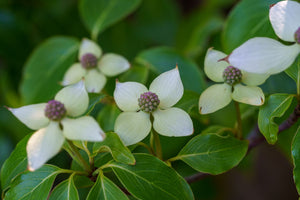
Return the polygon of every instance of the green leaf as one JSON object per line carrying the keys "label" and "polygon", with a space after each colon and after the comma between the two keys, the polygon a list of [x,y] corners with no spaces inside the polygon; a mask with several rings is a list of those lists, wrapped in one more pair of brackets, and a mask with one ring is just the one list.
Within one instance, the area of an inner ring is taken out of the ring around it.
{"label": "green leaf", "polygon": [[287,73],[297,84],[298,74],[298,69],[300,69],[300,56],[298,56],[298,57],[295,61],[290,67],[285,70],[286,75]]}
{"label": "green leaf", "polygon": [[300,193],[300,159],[300,128],[299,126],[294,137],[292,144],[292,149],[291,147],[292,152],[293,164],[294,164],[293,175],[294,181],[299,195]]}
{"label": "green leaf", "polygon": [[248,149],[248,142],[239,140],[231,136],[222,136],[215,134],[207,134],[203,135],[199,135],[190,140],[186,145],[173,160],[182,160],[196,170],[201,172],[213,174],[214,175],[222,173],[227,171],[239,164],[246,154]]}
{"label": "green leaf", "polygon": [[110,180],[102,174],[99,174],[99,175],[96,182],[92,188],[91,189],[87,197],[87,200],[128,200],[127,196]]}
{"label": "green leaf", "polygon": [[79,200],[79,197],[78,192],[75,186],[73,178],[75,176],[71,175],[68,179],[62,182],[54,188],[50,195],[50,196],[49,200],[57,200],[61,199],[68,200]]}
{"label": "green leaf", "polygon": [[174,49],[167,47],[157,47],[159,48],[154,48],[141,52],[136,58],[137,62],[146,66],[153,70],[158,74],[162,73],[175,68],[177,63],[179,68],[181,78],[185,89],[187,90],[191,90],[198,93],[202,92],[206,88],[206,84],[203,77],[203,73],[199,69],[197,65],[192,61],[181,55]]}
{"label": "green leaf", "polygon": [[106,95],[102,94],[93,93],[89,93],[89,105],[87,111],[82,115],[88,115],[94,108]]}
{"label": "green leaf", "polygon": [[108,132],[107,134],[106,132],[106,137],[104,141],[102,142],[95,143],[93,149],[94,154],[101,152],[110,152],[115,160],[118,162],[119,162],[131,165],[135,164],[135,160],[134,157],[127,147],[124,145],[117,134],[112,132]]}
{"label": "green leaf", "polygon": [[114,162],[109,165],[112,169],[118,178],[127,190],[134,196],[139,199],[148,200],[160,199],[169,200],[194,200],[193,194],[189,186],[185,180],[173,169],[166,165],[164,162],[153,156],[148,154],[135,154],[136,165],[132,166],[116,162]]}
{"label": "green leaf", "polygon": [[7,200],[20,200],[43,199],[47,199],[48,194],[51,188],[56,176],[60,173],[62,173],[61,169],[57,167],[49,165],[44,165],[44,166],[37,170],[33,172],[28,171],[23,174],[22,174],[15,179],[11,185],[11,187],[6,194],[4,199]]}
{"label": "green leaf", "polygon": [[27,168],[27,159],[26,148],[27,142],[29,139],[31,135],[30,134],[25,137],[19,142],[14,150],[9,157],[4,163],[1,169],[1,185],[2,189],[6,189],[10,184],[13,179],[22,172],[26,170]]}
{"label": "green leaf", "polygon": [[108,0],[110,1],[104,0],[80,0],[79,10],[84,23],[89,30],[91,31],[92,37],[96,41],[98,34],[102,31],[128,15],[132,12],[137,8],[141,1],[142,0]]}
{"label": "green leaf", "polygon": [[232,10],[227,20],[222,36],[222,42],[225,53],[229,53],[236,48],[249,39],[255,37],[268,37],[277,38],[269,21],[269,6],[279,1],[277,0],[243,0]]}
{"label": "green leaf", "polygon": [[274,122],[274,118],[283,116],[290,106],[294,97],[293,95],[287,94],[274,94],[269,96],[269,97],[264,105],[260,107],[259,111],[258,120],[258,125],[261,132],[264,136],[269,144],[275,144],[277,140],[278,128],[280,127]]}
{"label": "green leaf", "polygon": [[54,37],[47,40],[37,47],[32,54],[26,64],[25,67],[23,78],[21,85],[21,95],[23,99],[25,104],[29,104],[43,102],[47,101],[53,98],[56,93],[61,87],[59,84],[63,77],[64,73],[73,63],[76,57],[79,44],[78,40],[73,38],[67,37]]}
{"label": "green leaf", "polygon": [[198,107],[198,104],[200,95],[197,93],[192,91],[186,90],[185,90],[183,95],[181,99],[180,98],[179,102],[174,106],[180,108],[184,110],[189,113],[194,107]]}
{"label": "green leaf", "polygon": [[146,67],[142,65],[137,64],[133,64],[128,71],[127,71],[119,77],[120,82],[124,82],[129,81],[138,82],[144,84],[146,83],[148,77],[149,71],[150,70]]}
{"label": "green leaf", "polygon": [[116,105],[117,104],[108,104],[110,105],[105,105],[105,107],[101,109],[101,110],[98,115],[97,120],[101,126],[102,128],[105,132],[112,131],[114,130],[114,124],[116,119],[121,112]]}

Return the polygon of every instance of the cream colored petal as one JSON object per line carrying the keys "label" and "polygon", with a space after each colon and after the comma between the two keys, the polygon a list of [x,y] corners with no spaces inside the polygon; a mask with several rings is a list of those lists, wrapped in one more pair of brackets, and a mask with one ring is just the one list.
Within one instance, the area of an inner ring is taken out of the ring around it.
{"label": "cream colored petal", "polygon": [[294,61],[300,51],[300,45],[296,44],[288,46],[284,45],[277,41],[269,38],[257,37],[258,38],[253,38],[249,40],[233,51],[230,55],[228,61],[235,67],[245,71],[253,73],[268,74],[275,74],[283,71],[289,67]]}
{"label": "cream colored petal", "polygon": [[86,74],[86,70],[82,67],[80,63],[75,63],[67,70],[64,76],[62,83],[63,86],[65,86],[79,82],[85,75]]}
{"label": "cream colored petal", "polygon": [[39,103],[41,104],[36,104],[24,106],[19,108],[8,108],[19,120],[31,129],[36,130],[47,126],[49,122],[49,120],[45,115],[45,108],[47,104],[45,103]]}
{"label": "cream colored petal", "polygon": [[93,69],[88,71],[86,76],[85,77],[85,85],[88,92],[93,93],[99,93],[104,87],[106,83],[107,78],[96,69]]}
{"label": "cream colored petal", "polygon": [[102,73],[106,75],[107,76],[115,76],[129,69],[130,65],[130,64],[127,60],[127,59],[122,56],[116,54],[110,53],[106,54],[104,54],[100,60],[98,67]]}
{"label": "cream colored petal", "polygon": [[251,86],[255,86],[263,84],[266,80],[267,79],[268,79],[270,75],[266,74],[261,74],[251,73],[243,71],[242,72],[242,82],[246,84],[247,85]]}
{"label": "cream colored petal", "polygon": [[81,43],[81,45],[79,51],[79,55],[78,59],[81,60],[81,57],[86,54],[89,53],[93,54],[95,56],[99,59],[102,53],[102,50],[98,44],[91,40],[84,38]]}
{"label": "cream colored petal", "polygon": [[231,92],[232,88],[230,85],[223,83],[225,84],[216,84],[211,86],[204,91],[201,95],[199,101],[199,110],[200,114],[207,114],[212,113],[224,107],[230,103],[232,99],[231,96]]}
{"label": "cream colored petal", "polygon": [[81,81],[77,83],[66,87],[62,89],[56,94],[55,99],[56,100],[64,104],[65,107],[67,111],[67,115],[74,117],[78,116],[82,114],[87,110],[89,102],[88,94],[85,88],[84,83],[85,82]]}
{"label": "cream colored petal", "polygon": [[261,88],[253,86],[244,86],[240,84],[238,84],[234,86],[234,90],[232,94],[233,101],[234,100],[242,103],[259,106],[263,104],[265,100],[264,94]]}
{"label": "cream colored petal", "polygon": [[150,86],[149,90],[157,95],[160,101],[159,107],[164,109],[172,106],[176,104],[181,98],[183,94],[184,89],[183,86],[180,76],[178,68],[176,66],[176,68],[163,73],[158,76],[158,77],[154,79]]}
{"label": "cream colored petal", "polygon": [[48,126],[37,131],[31,136],[27,144],[26,148],[27,152],[28,164],[28,168],[31,172],[39,168],[43,165],[50,159],[57,154],[60,150],[64,142],[64,138],[57,122],[50,122],[49,126]]}
{"label": "cream colored petal", "polygon": [[275,32],[279,38],[286,41],[295,42],[295,40],[294,35],[296,31],[300,26],[300,3],[299,3],[295,1],[280,1],[270,8],[270,11],[269,16],[270,20]]}
{"label": "cream colored petal", "polygon": [[138,112],[124,112],[119,115],[116,120],[115,123],[114,129],[126,146],[134,144],[141,141],[142,140],[148,135],[151,129],[151,126],[150,115],[142,111]]}
{"label": "cream colored petal", "polygon": [[126,82],[122,83],[118,82],[117,81],[116,86],[114,93],[114,98],[119,108],[124,111],[135,111],[139,110],[138,100],[140,97],[140,95],[148,91],[147,88],[143,85],[139,83],[135,82]]}
{"label": "cream colored petal", "polygon": [[154,112],[153,113],[154,120],[153,124],[153,128],[160,134],[166,136],[173,136],[177,137],[182,136],[186,136],[191,135],[194,131],[193,127],[193,123],[190,117],[186,112],[181,109],[173,107],[174,108],[169,108],[165,110],[161,110],[159,109]]}
{"label": "cream colored petal", "polygon": [[96,141],[101,141],[103,140],[105,136],[104,132],[94,118],[93,118],[89,116],[85,116],[75,119],[66,118],[62,120],[63,130],[63,134],[67,139],[72,140],[91,141],[98,142]]}
{"label": "cream colored petal", "polygon": [[206,75],[212,80],[216,82],[224,82],[223,75],[223,71],[230,65],[225,61],[218,61],[221,59],[225,58],[227,55],[219,51],[218,51],[211,48],[207,51],[204,63],[204,70]]}

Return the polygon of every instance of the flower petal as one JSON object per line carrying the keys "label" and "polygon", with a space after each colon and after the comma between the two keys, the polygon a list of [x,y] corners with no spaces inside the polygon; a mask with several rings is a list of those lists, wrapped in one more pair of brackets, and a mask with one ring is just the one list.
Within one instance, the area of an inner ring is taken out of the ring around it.
{"label": "flower petal", "polygon": [[160,103],[159,107],[164,108],[168,108],[176,104],[181,98],[183,94],[184,89],[183,86],[180,76],[178,68],[174,68],[176,69],[170,70],[161,74],[156,78],[153,81],[150,86],[149,91],[156,93],[160,101]]}
{"label": "flower petal", "polygon": [[39,168],[44,164],[51,158],[57,154],[61,148],[64,142],[64,138],[57,122],[50,122],[49,126],[46,127],[35,132],[30,138],[28,142],[26,147],[27,151],[28,163],[28,167],[30,171],[33,171]]}
{"label": "flower petal", "polygon": [[80,81],[85,75],[86,74],[86,70],[82,67],[80,63],[76,63],[72,65],[66,72],[63,79],[62,84],[64,86],[76,83]]}
{"label": "flower petal", "polygon": [[144,139],[149,133],[151,129],[151,126],[150,115],[142,111],[138,112],[124,112],[119,115],[116,120],[115,123],[114,129],[126,146],[134,144]]}
{"label": "flower petal", "polygon": [[177,136],[175,137],[182,136],[186,136],[191,135],[194,131],[193,127],[193,123],[190,117],[186,112],[181,109],[173,107],[165,110],[161,110],[159,109],[154,112],[153,113],[154,120],[153,125],[154,128],[159,134],[167,136]]}
{"label": "flower petal", "polygon": [[261,88],[253,86],[244,86],[240,84],[238,84],[234,86],[234,90],[232,94],[232,98],[236,101],[247,104],[254,105],[258,106],[263,104],[265,99],[263,91],[262,92]]}
{"label": "flower petal", "polygon": [[119,108],[124,111],[137,111],[139,108],[138,102],[138,98],[140,98],[140,95],[148,91],[146,87],[143,85],[139,83],[135,82],[126,82],[122,83],[118,82],[117,81],[116,86],[114,93],[114,98]]}
{"label": "flower petal", "polygon": [[92,69],[94,70],[89,70],[86,76],[85,77],[85,85],[88,92],[93,93],[99,93],[104,87],[106,83],[106,78],[103,74],[99,73],[97,69]]}
{"label": "flower petal", "polygon": [[226,57],[227,55],[219,51],[215,50],[214,50],[211,48],[207,51],[204,63],[204,70],[207,76],[212,80],[216,82],[224,82],[223,76],[223,72],[229,65],[227,62],[223,61],[218,61],[221,59]]}
{"label": "flower petal", "polygon": [[81,43],[81,45],[79,51],[79,60],[81,60],[81,57],[86,54],[89,53],[93,54],[95,56],[99,59],[102,53],[102,50],[99,45],[91,40],[84,38]]}
{"label": "flower petal", "polygon": [[101,72],[107,76],[115,76],[129,69],[130,65],[130,63],[122,56],[115,54],[111,53],[110,53],[103,55],[98,65],[98,67],[101,71]]}
{"label": "flower petal", "polygon": [[46,103],[39,103],[41,104],[36,104],[24,106],[19,108],[8,108],[19,120],[31,129],[36,130],[41,128],[46,127],[49,122],[49,120],[45,115],[45,111]]}
{"label": "flower petal", "polygon": [[247,85],[251,86],[255,86],[263,84],[266,80],[267,79],[268,79],[270,75],[266,74],[261,74],[251,73],[243,71],[242,72],[243,76],[242,77],[242,82],[246,84]]}
{"label": "flower petal", "polygon": [[212,113],[224,107],[230,103],[232,99],[231,96],[231,86],[225,83],[223,84],[216,84],[211,86],[204,91],[201,95],[199,101],[199,110],[200,114],[207,114]]}
{"label": "flower petal", "polygon": [[300,26],[300,5],[298,2],[294,1],[281,1],[276,4],[270,8],[270,10],[269,17],[272,25],[277,36],[283,40],[292,42],[296,42],[295,41],[294,35],[296,31]]}
{"label": "flower petal", "polygon": [[94,118],[93,118],[89,116],[84,116],[79,118],[75,119],[66,118],[62,120],[63,130],[63,135],[70,140],[95,141],[101,141],[103,140],[105,136],[104,132]]}
{"label": "flower petal", "polygon": [[55,99],[55,100],[59,101],[64,104],[65,107],[67,111],[67,114],[73,117],[74,117],[78,116],[82,114],[87,110],[89,101],[88,95],[84,85],[84,81],[81,81],[77,83],[66,87],[62,89],[56,94]]}
{"label": "flower petal", "polygon": [[258,38],[253,38],[249,40],[233,51],[230,55],[228,59],[231,64],[235,67],[248,72],[254,73],[271,74],[275,74],[280,72],[284,70],[290,66],[294,61],[296,57],[300,51],[300,45],[296,44],[289,46],[284,45],[277,41],[269,38],[257,37]]}

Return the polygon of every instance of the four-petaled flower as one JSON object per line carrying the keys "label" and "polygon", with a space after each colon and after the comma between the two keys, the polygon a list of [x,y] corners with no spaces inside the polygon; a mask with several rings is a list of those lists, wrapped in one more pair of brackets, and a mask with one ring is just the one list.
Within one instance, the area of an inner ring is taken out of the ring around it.
{"label": "four-petaled flower", "polygon": [[[262,84],[268,77],[268,75],[262,74],[255,74],[242,71],[230,65],[224,61],[218,61],[223,58],[227,55],[217,50],[208,49],[205,59],[204,64],[204,70],[207,76],[212,80],[216,82],[225,82],[222,84],[216,84],[206,89],[201,95],[199,101],[199,109],[201,114],[205,114],[212,113],[224,107],[230,103],[232,99],[239,102],[247,104],[254,105],[258,106],[264,104],[264,95],[261,89],[255,86]],[[242,85],[241,82],[247,85],[246,86]]]}
{"label": "four-petaled flower", "polygon": [[115,101],[119,108],[124,112],[119,115],[116,120],[114,129],[115,131],[126,145],[134,144],[144,139],[151,130],[152,125],[151,121],[153,120],[153,127],[155,131],[162,135],[169,136],[185,136],[193,134],[193,124],[189,115],[181,109],[173,107],[181,98],[183,94],[183,85],[180,78],[178,67],[174,69],[163,73],[153,80],[150,86],[149,90],[142,84],[135,82],[125,82],[123,83],[117,82],[114,94]]}
{"label": "four-petaled flower", "polygon": [[102,56],[102,51],[100,47],[96,43],[92,41],[87,39],[83,39],[79,51],[79,59],[80,63],[76,63],[71,66],[67,71],[64,76],[62,83],[63,86],[73,84],[79,81],[84,77],[85,79],[85,85],[88,92],[98,93],[102,90],[106,83],[106,77],[115,76],[129,69],[130,65],[128,61],[123,57],[119,55],[111,53],[107,53]]}
{"label": "four-petaled flower", "polygon": [[30,138],[27,144],[28,169],[33,171],[39,168],[51,158],[59,152],[66,138],[70,140],[97,141],[101,141],[104,139],[105,135],[97,122],[91,116],[83,116],[78,118],[74,118],[83,114],[87,110],[89,101],[87,92],[83,80],[75,84],[68,86],[62,89],[56,94],[55,99],[48,102],[49,103],[44,103],[29,105],[18,108],[8,108],[17,118],[31,129],[37,130]]}
{"label": "four-petaled flower", "polygon": [[277,41],[273,39],[262,37],[257,37],[249,40],[233,51],[231,55],[227,58],[229,62],[239,69],[254,73],[262,73],[273,74],[278,73],[288,68],[294,61],[300,52],[300,4],[294,1],[281,1],[276,4],[270,8],[269,17],[273,28],[277,36],[281,39],[288,42],[294,42],[294,44],[288,46],[284,45]]}

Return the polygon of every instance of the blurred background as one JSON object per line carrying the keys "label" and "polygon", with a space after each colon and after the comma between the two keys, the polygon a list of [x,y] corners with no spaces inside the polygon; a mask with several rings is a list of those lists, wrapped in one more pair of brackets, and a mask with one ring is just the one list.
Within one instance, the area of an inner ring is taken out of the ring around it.
{"label": "blurred background", "polygon": [[[138,9],[132,14],[100,34],[98,41],[104,52],[113,52],[123,55],[131,61],[143,50],[158,46],[166,46],[171,47],[187,58],[196,62],[199,68],[203,70],[203,62],[206,51],[210,46],[230,54],[233,46],[237,47],[240,43],[232,44],[237,41],[224,41],[224,31],[231,12],[240,2],[236,0],[143,0]],[[18,121],[6,110],[3,106],[16,107],[23,106],[24,103],[20,95],[19,88],[22,78],[23,67],[34,48],[49,37],[60,35],[75,37],[79,39],[89,37],[89,33],[83,24],[78,11],[78,2],[74,0],[53,0],[49,1],[27,0],[0,0],[0,7],[0,150],[0,167],[18,142],[31,131]],[[283,133],[278,145],[272,146],[264,144],[253,150],[238,167],[224,174],[215,177],[209,176],[191,185],[197,200],[246,200],[250,199],[267,200],[298,199],[292,176],[292,169],[290,153],[290,142],[295,130],[295,125],[292,129]],[[262,86],[266,94],[276,92],[295,93],[295,85],[292,79],[284,73],[272,77]],[[211,118],[213,123],[233,126],[234,122],[227,116],[232,114],[232,106],[214,114]],[[250,119],[247,126],[250,130],[255,123],[255,119]],[[240,32],[243,27],[236,27],[236,34]],[[236,14],[243,16],[240,9]],[[276,1],[269,0],[266,5]],[[250,35],[241,39],[245,41]],[[269,29],[264,32],[273,32]]]}

